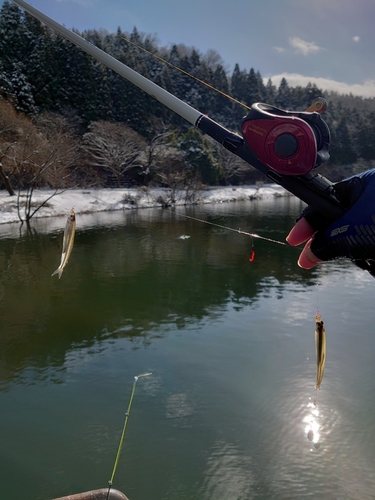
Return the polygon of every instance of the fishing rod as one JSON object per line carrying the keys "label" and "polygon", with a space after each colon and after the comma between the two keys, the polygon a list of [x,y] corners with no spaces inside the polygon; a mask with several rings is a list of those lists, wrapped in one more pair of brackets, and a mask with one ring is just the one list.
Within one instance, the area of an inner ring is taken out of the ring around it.
{"label": "fishing rod", "polygon": [[134,377],[133,385],[132,390],[129,401],[127,411],[125,415],[125,418],[122,432],[117,452],[112,472],[110,480],[108,482],[108,489],[107,493],[106,500],[109,500],[110,496],[110,492],[112,487],[115,475],[123,446],[127,428],[129,418],[136,387],[137,382],[139,378],[143,377],[147,377],[153,374],[151,373],[144,373]]}
{"label": "fishing rod", "polygon": [[254,103],[241,125],[242,136],[231,131],[141,75],[83,38],[47,16],[23,0],[11,0],[17,5],[45,24],[160,102],[194,126],[211,137],[227,149],[263,173],[267,178],[281,186],[321,214],[327,225],[343,215],[345,210],[341,201],[337,198],[333,183],[325,177],[311,171],[329,159],[330,131],[320,114],[325,108],[322,98],[305,111],[297,112],[283,110],[264,103]]}

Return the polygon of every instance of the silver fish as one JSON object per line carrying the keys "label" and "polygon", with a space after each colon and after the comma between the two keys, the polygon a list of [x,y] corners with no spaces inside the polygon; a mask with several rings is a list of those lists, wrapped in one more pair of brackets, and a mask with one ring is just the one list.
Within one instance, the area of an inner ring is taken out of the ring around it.
{"label": "silver fish", "polygon": [[68,262],[71,253],[73,248],[76,226],[76,219],[73,207],[70,211],[66,224],[64,232],[63,241],[63,246],[61,260],[59,267],[53,272],[52,276],[58,274],[60,280],[63,271]]}
{"label": "silver fish", "polygon": [[315,342],[316,348],[317,375],[315,388],[319,390],[323,377],[326,359],[326,334],[323,321],[320,315],[317,312],[316,315]]}

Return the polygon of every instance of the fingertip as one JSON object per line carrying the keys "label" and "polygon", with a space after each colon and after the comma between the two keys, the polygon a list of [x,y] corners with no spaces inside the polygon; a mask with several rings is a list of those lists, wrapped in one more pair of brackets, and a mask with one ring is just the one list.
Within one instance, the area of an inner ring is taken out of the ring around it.
{"label": "fingertip", "polygon": [[290,232],[286,238],[286,240],[291,246],[296,246],[306,241],[314,235],[315,231],[305,218],[301,218],[295,225]]}
{"label": "fingertip", "polygon": [[311,269],[323,261],[317,258],[314,254],[310,248],[310,247],[313,240],[312,237],[306,244],[299,257],[298,262],[299,267],[300,267],[304,269]]}
{"label": "fingertip", "polygon": [[311,262],[311,261],[307,259],[305,255],[301,255],[297,263],[300,268],[308,270],[313,268],[319,263],[317,262]]}

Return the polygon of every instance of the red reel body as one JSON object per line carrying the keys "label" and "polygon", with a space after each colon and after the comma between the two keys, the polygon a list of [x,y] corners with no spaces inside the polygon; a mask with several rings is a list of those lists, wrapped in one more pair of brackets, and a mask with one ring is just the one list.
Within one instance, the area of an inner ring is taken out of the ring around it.
{"label": "red reel body", "polygon": [[266,104],[255,103],[242,124],[242,133],[246,143],[264,165],[281,174],[288,175],[302,175],[308,173],[311,169],[329,159],[329,152],[330,134],[327,126],[318,113],[302,112],[288,112]]}

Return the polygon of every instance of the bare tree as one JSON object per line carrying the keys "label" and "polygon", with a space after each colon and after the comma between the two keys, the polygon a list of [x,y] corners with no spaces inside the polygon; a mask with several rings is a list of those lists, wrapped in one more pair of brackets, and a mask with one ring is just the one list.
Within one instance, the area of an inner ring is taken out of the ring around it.
{"label": "bare tree", "polygon": [[222,147],[218,149],[219,155],[219,161],[223,169],[224,173],[225,181],[230,182],[235,176],[242,177],[244,173],[247,173],[252,167],[246,162],[239,157],[230,152]]}
{"label": "bare tree", "polygon": [[148,178],[153,173],[159,173],[165,163],[172,154],[173,149],[169,143],[169,139],[173,136],[173,133],[168,131],[168,127],[163,126],[161,132],[153,136],[141,155],[142,165],[142,169],[141,174]]}
{"label": "bare tree", "polygon": [[[17,200],[18,214],[21,222],[28,221],[54,196],[60,191],[70,186],[70,174],[79,157],[79,144],[70,131],[67,122],[63,117],[49,113],[46,113],[40,117],[36,124],[19,117],[14,133],[17,140],[9,143],[2,137],[2,161],[12,179],[12,184],[17,186],[18,193]],[[36,188],[51,188],[55,191],[42,202],[33,203],[33,194]]]}
{"label": "bare tree", "polygon": [[219,53],[213,49],[208,49],[206,53],[201,57],[201,61],[205,63],[210,69],[214,71],[218,66],[225,67],[226,70],[228,70],[228,67],[226,67],[225,63]]}
{"label": "bare tree", "polygon": [[113,123],[105,121],[94,122],[89,125],[89,131],[83,137],[83,149],[87,153],[92,166],[102,168],[111,172],[115,175],[117,183],[117,187],[121,187],[121,179],[124,173],[135,168],[143,168],[143,166],[140,155],[145,146],[145,141],[141,136],[124,124],[120,123]]}
{"label": "bare tree", "polygon": [[214,154],[221,166],[224,172],[225,181],[230,183],[237,175],[241,179],[244,175],[248,176],[249,174],[257,176],[257,171],[250,165],[239,157],[232,153],[222,146],[218,146],[216,142],[211,138],[207,136],[207,140],[211,147]]}
{"label": "bare tree", "polygon": [[10,148],[14,146],[25,128],[30,128],[32,125],[31,121],[24,115],[17,112],[10,102],[8,102],[0,98],[0,179],[11,197],[15,194],[10,177],[13,173],[10,169],[9,163],[7,160]]}
{"label": "bare tree", "polygon": [[159,202],[164,206],[168,206],[176,202],[178,191],[183,192],[184,201],[191,203],[195,201],[197,191],[203,188],[202,184],[187,167],[183,152],[176,147],[170,145],[167,148],[164,144],[163,151],[163,161],[156,164],[154,168],[155,181],[168,189],[168,193],[166,197],[159,197]]}
{"label": "bare tree", "polygon": [[2,160],[6,155],[8,150],[12,145],[13,144],[9,144],[3,151],[0,148],[0,179],[3,183],[5,188],[8,192],[10,196],[14,196],[15,194],[8,175],[6,173],[1,162]]}

